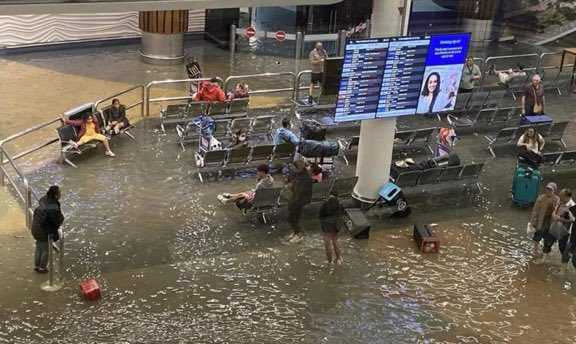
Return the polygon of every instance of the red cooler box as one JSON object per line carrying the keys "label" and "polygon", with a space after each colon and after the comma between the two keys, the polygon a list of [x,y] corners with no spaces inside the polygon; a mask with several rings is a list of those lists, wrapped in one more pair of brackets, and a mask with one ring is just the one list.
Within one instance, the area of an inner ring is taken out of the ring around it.
{"label": "red cooler box", "polygon": [[83,296],[86,300],[93,301],[98,300],[101,298],[101,294],[100,287],[98,283],[95,279],[89,279],[87,280],[82,282],[80,285],[81,292]]}

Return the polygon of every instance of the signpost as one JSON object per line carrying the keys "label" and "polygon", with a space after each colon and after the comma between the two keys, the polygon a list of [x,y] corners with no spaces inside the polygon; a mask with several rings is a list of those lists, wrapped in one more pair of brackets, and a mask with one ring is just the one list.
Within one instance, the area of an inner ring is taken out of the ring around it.
{"label": "signpost", "polygon": [[279,42],[282,42],[286,40],[286,32],[282,31],[277,31],[275,35],[275,39]]}
{"label": "signpost", "polygon": [[254,37],[256,35],[256,31],[254,27],[246,27],[244,31],[244,35],[248,38]]}

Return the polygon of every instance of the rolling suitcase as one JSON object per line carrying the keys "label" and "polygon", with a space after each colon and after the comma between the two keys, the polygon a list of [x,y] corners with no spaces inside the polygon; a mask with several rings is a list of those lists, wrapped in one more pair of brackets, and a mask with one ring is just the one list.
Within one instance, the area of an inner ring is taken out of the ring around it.
{"label": "rolling suitcase", "polygon": [[512,195],[514,203],[521,206],[527,206],[531,205],[535,202],[538,195],[541,178],[541,174],[539,170],[528,165],[518,164],[515,171],[512,188]]}

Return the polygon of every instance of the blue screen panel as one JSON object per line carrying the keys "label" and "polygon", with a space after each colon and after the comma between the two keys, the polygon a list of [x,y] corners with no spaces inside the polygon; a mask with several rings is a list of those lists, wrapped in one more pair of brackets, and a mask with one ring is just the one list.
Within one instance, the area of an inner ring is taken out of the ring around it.
{"label": "blue screen panel", "polygon": [[468,50],[470,34],[448,34],[446,35],[436,35],[431,37],[426,64],[426,70],[424,71],[417,111],[418,114],[429,113],[434,113],[453,110],[455,105],[459,86]]}

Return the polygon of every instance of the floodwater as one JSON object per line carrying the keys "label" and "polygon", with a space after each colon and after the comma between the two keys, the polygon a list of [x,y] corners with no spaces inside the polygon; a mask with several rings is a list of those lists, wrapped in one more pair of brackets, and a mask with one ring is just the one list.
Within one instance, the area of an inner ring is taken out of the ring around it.
{"label": "floodwater", "polygon": [[[369,217],[374,227],[369,240],[353,240],[343,231],[340,240],[345,262],[341,267],[326,264],[316,215],[318,206],[309,206],[304,215],[305,240],[298,244],[285,244],[282,239],[288,232],[282,209],[267,226],[243,216],[237,209],[220,205],[214,196],[221,191],[242,191],[252,186],[252,176],[202,184],[196,179],[192,148],[183,153],[174,141],[174,131],[160,132],[156,117],[140,121],[135,130],[136,144],[121,136],[112,143],[117,158],[106,158],[99,149],[77,158],[78,170],[54,162],[55,149],[46,150],[33,159],[20,162],[36,191],[55,183],[62,185],[65,220],[65,288],[51,295],[38,287],[46,278],[31,271],[32,243],[24,228],[18,205],[6,188],[0,192],[0,276],[3,284],[0,294],[0,343],[425,343],[576,343],[576,271],[557,277],[558,263],[534,265],[525,231],[529,210],[512,207],[508,195],[514,159],[504,154],[496,160],[489,160],[480,135],[464,135],[458,149],[465,161],[486,161],[488,165],[481,179],[482,192],[457,186],[407,194],[414,213],[407,219]],[[441,239],[441,253],[426,255],[418,253],[411,238],[411,226],[415,223],[437,223],[436,231]],[[0,74],[9,67],[25,73],[19,77],[28,81],[45,62],[49,71],[69,68],[46,56],[34,61],[1,61]],[[79,281],[94,277],[102,284],[102,301],[84,302],[78,294]],[[10,131],[50,117],[37,114],[25,119],[8,115],[4,120],[11,123]],[[552,176],[562,187],[575,185],[572,172]],[[54,78],[76,85],[85,80],[72,72]],[[557,97],[557,113],[570,107],[574,99]],[[27,108],[42,109],[43,101],[55,93],[47,91],[36,104],[25,103]],[[345,176],[354,172],[339,161],[335,172]],[[102,91],[112,82],[93,78],[92,82]],[[136,80],[139,66],[125,74]],[[280,113],[280,108],[258,110],[267,113]],[[128,68],[117,54],[108,56]],[[82,56],[68,56],[63,59],[78,62]],[[63,110],[53,107],[43,109],[53,114]],[[77,104],[67,95],[69,106]],[[279,186],[282,176],[275,174]]]}

